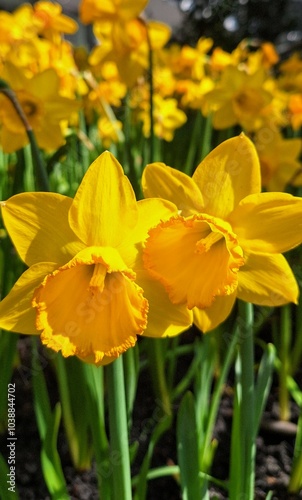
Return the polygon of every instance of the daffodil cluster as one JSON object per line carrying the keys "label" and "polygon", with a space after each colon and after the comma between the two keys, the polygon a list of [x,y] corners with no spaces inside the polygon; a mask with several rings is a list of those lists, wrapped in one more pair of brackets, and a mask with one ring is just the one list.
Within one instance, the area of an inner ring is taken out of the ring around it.
{"label": "daffodil cluster", "polygon": [[0,304],[0,327],[24,334],[40,335],[42,343],[65,356],[75,355],[85,361],[99,365],[110,363],[135,343],[139,334],[154,337],[174,336],[187,329],[193,322],[204,332],[213,329],[228,316],[237,297],[245,301],[268,306],[277,306],[298,300],[298,287],[294,276],[282,253],[300,244],[302,240],[302,199],[283,193],[261,193],[260,165],[254,145],[243,134],[224,142],[209,154],[198,166],[192,178],[159,162],[146,166],[142,180],[145,199],[137,202],[132,187],[121,166],[111,153],[105,152],[89,167],[73,199],[56,193],[20,193],[1,203],[2,215],[7,230],[21,258],[28,268]]}
{"label": "daffodil cluster", "polygon": [[[35,132],[38,144],[44,151],[54,151],[65,143],[68,122],[73,114],[77,114],[80,106],[76,101],[76,94],[80,91],[81,83],[75,63],[71,44],[63,40],[63,33],[72,34],[76,32],[78,27],[76,22],[62,13],[62,6],[46,1],[39,1],[32,6],[28,4],[22,5],[12,13],[0,11],[0,78],[15,94],[16,98],[20,105],[30,126]],[[24,147],[28,142],[24,125],[12,103],[4,93],[0,93],[0,142],[4,152],[10,153]]]}
{"label": "daffodil cluster", "polygon": [[[12,13],[0,11],[0,77],[14,92],[37,139],[39,147],[48,152],[55,152],[64,142],[72,130],[85,140],[79,126],[78,111],[82,108],[89,129],[95,130],[102,150],[125,141],[125,108],[130,107],[130,125],[132,130],[137,129],[147,138],[151,135],[150,115],[152,106],[154,134],[163,141],[172,142],[177,129],[183,127],[192,113],[200,113],[204,119],[210,119],[215,130],[228,130],[230,136],[244,131],[255,143],[260,159],[263,187],[267,190],[284,190],[289,183],[295,186],[302,184],[300,156],[302,143],[299,135],[302,119],[301,55],[295,53],[282,63],[272,43],[264,42],[252,47],[244,39],[231,54],[216,46],[211,38],[200,38],[195,47],[170,43],[171,31],[168,26],[156,21],[147,21],[144,16],[147,0],[136,2],[111,0],[104,2],[93,0],[81,0],[79,7],[79,18],[82,23],[92,25],[96,43],[91,49],[77,48],[65,39],[65,35],[72,36],[78,29],[77,23],[63,13],[59,4],[43,0],[30,5],[24,4]],[[28,141],[23,124],[12,103],[4,93],[0,93],[0,141],[3,151],[10,153],[24,146]],[[152,94],[150,97],[150,67],[152,54]]]}

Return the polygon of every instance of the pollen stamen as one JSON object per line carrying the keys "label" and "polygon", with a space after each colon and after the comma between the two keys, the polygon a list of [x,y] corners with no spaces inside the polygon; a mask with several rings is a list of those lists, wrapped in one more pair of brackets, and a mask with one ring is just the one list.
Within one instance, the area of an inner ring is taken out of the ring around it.
{"label": "pollen stamen", "polygon": [[106,273],[107,275],[107,268],[103,265],[104,264],[98,263],[94,265],[94,267],[93,274],[90,280],[89,286],[93,289],[97,288],[100,292],[102,292],[104,288]]}
{"label": "pollen stamen", "polygon": [[219,241],[224,237],[222,233],[218,232],[214,232],[212,231],[204,238],[203,238],[196,243],[196,252],[199,253],[208,252],[213,245]]}

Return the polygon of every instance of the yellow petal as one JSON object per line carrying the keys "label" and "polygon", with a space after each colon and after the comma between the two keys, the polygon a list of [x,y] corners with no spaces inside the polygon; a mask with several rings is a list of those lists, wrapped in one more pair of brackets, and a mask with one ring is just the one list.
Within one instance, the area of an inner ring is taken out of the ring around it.
{"label": "yellow petal", "polygon": [[[126,271],[113,271],[118,259],[115,253],[111,254],[106,250],[102,257],[97,254],[97,249],[92,248],[89,256],[85,252],[46,277],[35,293],[33,304],[37,311],[36,328],[41,331],[41,342],[56,351],[62,351],[62,356],[76,355],[85,361],[94,363],[98,365],[112,361],[126,350],[135,344],[137,335],[142,334],[146,326],[147,320],[148,304],[140,287],[133,281],[134,276]],[[84,264],[86,257],[88,264]],[[92,258],[94,264],[90,264]]]}
{"label": "yellow petal", "polygon": [[62,264],[69,260],[71,256],[78,252],[83,246],[69,226],[68,219],[68,212],[73,199],[54,193],[22,193],[14,196],[4,202],[1,202],[1,207],[4,223],[21,259],[29,266],[35,263],[51,261]]}
{"label": "yellow petal", "polygon": [[193,311],[194,324],[204,333],[212,330],[224,321],[229,315],[234,305],[236,299],[237,291],[229,295],[221,297],[220,296],[216,297],[213,303],[210,307],[203,309],[194,308]]}
{"label": "yellow petal", "polygon": [[118,249],[119,252],[128,267],[133,268],[138,266],[142,267],[141,258],[143,242],[147,239],[149,229],[157,225],[161,221],[169,218],[177,213],[177,207],[168,201],[157,198],[148,198],[150,199],[141,200],[137,203],[138,213],[138,220],[136,225],[132,232],[129,232],[127,239],[122,242]]}
{"label": "yellow petal", "polygon": [[240,242],[241,246],[251,252],[272,253],[282,253],[289,250],[298,245],[302,242],[302,198],[295,197],[285,193],[260,193],[249,196],[242,200],[230,217],[230,223]]}
{"label": "yellow petal", "polygon": [[203,214],[185,219],[181,217],[174,217],[150,230],[144,253],[144,262],[146,268],[154,278],[159,280],[164,286],[167,291],[171,301],[176,304],[186,304],[189,309],[196,306],[202,308],[210,306],[217,295],[228,295],[234,292],[237,286],[237,275],[239,268],[244,263],[241,250],[228,224]]}
{"label": "yellow petal", "polygon": [[299,292],[297,282],[291,269],[285,258],[280,254],[269,255],[265,254],[255,254],[251,253],[248,257],[246,263],[240,270],[238,277],[238,298],[258,305],[269,306],[279,306],[291,302],[297,303]]}
{"label": "yellow petal", "polygon": [[150,42],[152,50],[157,50],[162,48],[169,40],[171,36],[171,28],[167,25],[161,22],[155,21],[149,21],[147,24],[148,31],[148,35],[150,39]]}
{"label": "yellow petal", "polygon": [[187,216],[197,212],[203,211],[203,200],[201,192],[193,180],[189,176],[178,170],[170,167],[162,163],[155,163],[147,165],[144,170],[142,178],[142,186],[145,198],[153,197],[166,199],[175,204],[181,212],[182,215]]}
{"label": "yellow petal", "polygon": [[124,174],[121,166],[117,160],[109,152],[105,152],[94,161],[86,173],[78,189],[70,209],[69,216],[70,226],[80,239],[88,245],[110,246],[115,247],[121,243],[128,233],[136,224],[138,216],[135,196],[131,184]]}
{"label": "yellow petal", "polygon": [[148,324],[143,336],[152,337],[168,337],[178,335],[187,329],[192,325],[193,319],[192,312],[184,305],[176,305],[171,302],[162,284],[155,280],[144,270],[137,271],[137,283],[144,289],[144,295],[147,299],[149,303]]}
{"label": "yellow petal", "polygon": [[220,107],[214,112],[212,122],[214,128],[218,130],[223,130],[233,126],[238,123],[238,119],[235,114],[232,101],[227,101]]}
{"label": "yellow petal", "polygon": [[135,274],[125,263],[117,249],[110,247],[104,247],[90,246],[92,247],[87,247],[82,250],[69,262],[61,267],[63,269],[79,265],[90,265],[100,263],[104,265],[109,273],[122,271],[131,279],[135,279]]}
{"label": "yellow petal", "polygon": [[224,219],[226,219],[243,198],[251,194],[261,192],[260,167],[259,162],[255,147],[251,141],[243,134],[241,135],[225,141],[213,150],[199,165],[193,175],[193,179],[196,183],[203,194],[204,200],[204,207],[203,211],[211,215]]}
{"label": "yellow petal", "polygon": [[32,305],[32,300],[35,290],[41,283],[46,275],[53,271],[57,266],[57,264],[49,263],[42,263],[38,264],[35,264],[23,273],[7,296],[0,302],[0,328],[11,331],[24,334],[39,334],[35,326],[36,312]]}

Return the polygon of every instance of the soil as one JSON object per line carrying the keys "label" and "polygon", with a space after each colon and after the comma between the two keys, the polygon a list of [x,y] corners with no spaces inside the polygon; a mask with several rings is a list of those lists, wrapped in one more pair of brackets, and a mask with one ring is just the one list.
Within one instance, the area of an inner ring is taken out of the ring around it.
{"label": "soil", "polygon": [[[40,465],[40,442],[34,414],[29,364],[30,356],[30,343],[28,338],[20,338],[18,346],[21,360],[21,368],[15,370],[12,381],[16,386],[16,406],[17,454],[16,483],[20,500],[43,500],[50,499],[43,477]],[[268,492],[273,491],[272,500],[292,500],[302,498],[302,492],[291,497],[287,492],[287,487],[293,454],[298,408],[293,402],[291,408],[292,421],[287,425],[278,423],[277,398],[277,390],[274,386],[270,395],[257,441],[256,466],[256,500],[265,499]],[[71,500],[98,500],[98,495],[96,470],[94,464],[89,471],[79,472],[72,467],[64,430],[59,430],[58,449]],[[229,468],[229,456],[232,414],[232,393],[231,386],[226,386],[222,399],[214,433],[218,443],[212,471],[213,476],[219,479],[227,479]],[[142,377],[139,383],[134,414],[133,435],[141,433],[141,421],[151,417],[154,406],[153,395],[147,391],[151,384]],[[178,482],[172,476],[149,481],[147,500],[180,500],[181,496]],[[154,467],[177,463],[175,441],[175,425],[164,435],[155,448],[152,466]],[[213,485],[210,490],[210,498],[219,500],[228,498],[225,491]],[[51,382],[53,403],[58,398],[51,369],[47,366],[44,371]],[[7,458],[7,435],[0,435],[0,451]],[[134,473],[138,472],[141,458],[144,454],[144,443],[140,443],[140,449],[134,467]]]}

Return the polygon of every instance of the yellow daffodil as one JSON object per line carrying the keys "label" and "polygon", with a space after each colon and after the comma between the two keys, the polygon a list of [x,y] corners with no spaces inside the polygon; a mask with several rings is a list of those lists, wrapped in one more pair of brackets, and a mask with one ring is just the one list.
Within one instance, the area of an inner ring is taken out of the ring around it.
{"label": "yellow daffodil", "polygon": [[290,121],[292,126],[294,130],[299,130],[302,125],[302,92],[299,94],[294,94],[289,97],[288,108],[290,115]]}
{"label": "yellow daffodil", "polygon": [[71,18],[67,16],[62,13],[62,7],[59,3],[55,3],[48,1],[40,0],[34,4],[33,9],[33,16],[41,23],[41,27],[39,33],[45,37],[51,40],[56,41],[56,35],[61,34],[59,33],[74,34],[78,29],[78,24]]}
{"label": "yellow daffodil", "polygon": [[260,70],[251,75],[235,67],[229,66],[225,70],[219,83],[215,89],[206,95],[206,99],[211,107],[213,112],[213,126],[217,129],[224,129],[239,124],[246,130],[254,130],[260,127],[263,121],[261,115],[266,106],[272,101],[272,95],[264,87],[264,83],[266,79],[266,74]]}
{"label": "yellow daffodil", "polygon": [[186,305],[193,310],[195,323],[204,332],[214,328],[228,316],[237,297],[245,301],[268,306],[277,306],[291,301],[297,304],[298,286],[286,259],[280,254],[302,243],[302,199],[283,193],[261,193],[260,165],[255,148],[250,140],[242,134],[224,142],[211,152],[198,166],[192,178],[179,171],[160,163],[148,164],[143,175],[143,189],[146,197],[155,196],[167,199],[178,206],[179,215],[162,222],[150,230],[144,254],[145,265],[151,275],[162,283],[173,303]]}
{"label": "yellow daffodil", "polygon": [[122,100],[125,96],[127,92],[127,88],[125,84],[121,82],[116,65],[112,62],[107,62],[102,65],[100,75],[101,80],[99,82],[90,75],[88,76],[86,71],[86,78],[92,88],[88,96],[89,101],[91,106],[98,109],[102,112],[104,101],[113,106],[118,107],[122,106]]}
{"label": "yellow daffodil", "polygon": [[133,86],[138,78],[148,66],[148,56],[147,33],[146,25],[139,19],[131,19],[129,20],[106,25],[109,31],[106,29],[104,37],[104,27],[103,23],[94,25],[94,32],[101,43],[92,50],[89,59],[89,63],[94,67],[103,64],[108,61],[114,61],[117,67],[121,78],[129,87]]}
{"label": "yellow daffodil", "polygon": [[[154,95],[154,131],[156,136],[167,141],[172,141],[175,130],[183,125],[187,119],[186,115],[177,105],[177,100],[172,98],[164,99],[159,95]],[[140,117],[143,122],[143,131],[145,136],[149,138],[150,132],[150,104],[145,102],[145,110],[140,113]]]}
{"label": "yellow daffodil", "polygon": [[301,73],[302,69],[302,60],[301,56],[299,52],[294,52],[288,59],[280,64],[280,71],[283,73],[290,73],[292,76],[296,74]]}
{"label": "yellow daffodil", "polygon": [[198,83],[193,82],[195,81],[189,80],[180,80],[177,82],[176,89],[178,93],[182,95],[181,100],[181,105],[193,109],[201,109],[203,114],[206,115],[208,114],[209,110],[208,102],[206,96],[209,92],[215,88],[214,82],[210,77],[205,77]]}
{"label": "yellow daffodil", "polygon": [[101,20],[114,22],[118,20],[127,20],[132,19],[138,16],[146,6],[149,0],[138,0],[134,2],[133,0],[82,0],[79,9],[81,21],[86,24]]}
{"label": "yellow daffodil", "polygon": [[215,47],[211,55],[209,63],[211,70],[213,74],[223,71],[226,67],[232,65],[234,66],[238,64],[238,61],[234,59],[233,55],[230,53],[224,50],[220,47]]}
{"label": "yellow daffodil", "polygon": [[[16,67],[11,64],[7,63],[5,69],[4,78],[10,85],[14,91],[27,119],[33,130],[36,136],[38,144],[41,148],[50,151],[56,149],[65,142],[61,127],[61,121],[70,117],[71,113],[78,111],[79,107],[78,103],[74,100],[69,99],[60,95],[59,90],[60,80],[55,70],[51,69],[46,70],[30,78],[25,77],[22,70]],[[1,125],[0,134],[0,143],[4,151],[9,153],[25,146],[29,142],[24,126],[11,101],[4,95],[0,93],[0,121]]]}
{"label": "yellow daffodil", "polygon": [[109,120],[109,118],[105,116],[98,118],[97,125],[98,131],[102,141],[104,148],[109,148],[111,144],[119,142],[121,134],[120,133],[122,129],[123,123],[118,120]]}
{"label": "yellow daffodil", "polygon": [[256,51],[249,54],[247,63],[249,69],[251,73],[253,73],[258,70],[262,67],[268,69],[275,65],[279,62],[279,56],[273,44],[269,42],[266,42],[261,44],[260,48]]}
{"label": "yellow daffodil", "polygon": [[292,183],[296,177],[296,174],[300,171],[301,165],[299,161],[299,156],[301,151],[302,143],[301,139],[297,138],[289,139],[284,139],[278,129],[270,127],[263,127],[257,131],[254,141],[258,154],[260,162],[261,170],[262,185],[269,191],[284,191],[287,184]]}
{"label": "yellow daffodil", "polygon": [[108,61],[113,61],[117,67],[121,78],[129,87],[133,86],[148,67],[149,63],[149,55],[150,47],[156,52],[160,50],[164,44],[168,41],[171,31],[169,27],[162,23],[151,21],[146,23],[139,18],[135,18],[127,20],[120,20],[113,23],[108,22],[99,22],[94,24],[94,33],[100,44],[93,49],[89,58],[89,62],[93,67],[101,65]]}
{"label": "yellow daffodil", "polygon": [[0,327],[15,332],[40,335],[43,344],[56,351],[61,351],[64,356],[76,355],[85,361],[97,364],[106,364],[112,361],[127,349],[135,344],[137,337],[145,332],[152,336],[175,335],[190,325],[192,318],[184,305],[178,308],[169,303],[164,289],[148,276],[142,265],[142,243],[146,238],[148,229],[175,212],[176,207],[171,203],[156,199],[136,201],[133,190],[119,163],[109,152],[105,152],[90,166],[79,187],[74,199],[55,193],[27,193],[17,194],[1,204],[2,214],[5,226],[21,258],[29,268],[24,272],[8,295],[0,302]]}

